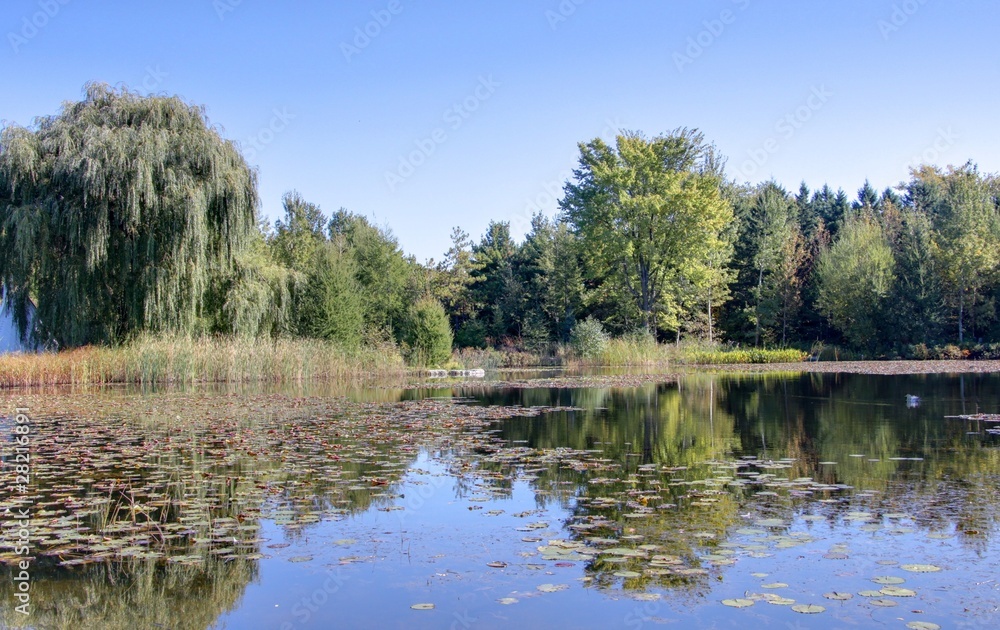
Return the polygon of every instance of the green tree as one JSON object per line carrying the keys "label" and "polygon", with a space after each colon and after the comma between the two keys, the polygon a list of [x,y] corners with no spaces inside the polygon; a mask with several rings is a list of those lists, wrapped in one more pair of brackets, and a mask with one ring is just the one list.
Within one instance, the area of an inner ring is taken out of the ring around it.
{"label": "green tree", "polygon": [[433,293],[442,304],[449,314],[453,329],[458,330],[465,322],[474,317],[476,311],[472,291],[476,278],[474,274],[478,268],[473,259],[472,243],[467,232],[456,226],[451,233],[452,245],[446,253],[444,261],[436,266],[432,288]]}
{"label": "green tree", "polygon": [[255,230],[257,200],[256,177],[235,145],[208,124],[204,110],[174,97],[146,96],[92,82],[83,101],[65,104],[60,114],[39,119],[33,129],[8,125],[0,136],[0,280],[16,301],[37,298],[40,334],[65,346],[116,342],[139,330],[195,332],[202,320],[205,298],[214,274],[229,270]]}
{"label": "green tree", "polygon": [[270,242],[277,262],[291,269],[301,272],[307,272],[315,262],[316,253],[326,239],[325,229],[329,220],[317,205],[306,201],[297,191],[289,191],[282,197],[285,219],[276,221],[274,234]]}
{"label": "green tree", "polygon": [[541,307],[552,323],[557,337],[561,341],[567,341],[583,303],[584,293],[582,270],[579,256],[577,239],[565,223],[561,222],[551,230],[551,245],[540,258],[539,263],[541,271],[536,280],[535,294],[541,296]]}
{"label": "green tree", "polygon": [[772,181],[760,186],[752,206],[745,234],[752,242],[753,265],[756,275],[756,285],[753,291],[754,307],[752,318],[755,324],[754,343],[758,346],[766,337],[775,338],[780,327],[782,343],[785,342],[790,319],[794,316],[800,303],[800,267],[806,255],[799,228],[799,209],[784,189]]}
{"label": "green tree", "polygon": [[669,313],[679,298],[672,289],[677,286],[677,278],[686,275],[694,265],[704,264],[712,251],[722,246],[719,234],[732,219],[732,207],[720,194],[721,165],[713,147],[705,143],[702,134],[694,130],[681,129],[648,140],[635,132],[618,136],[615,148],[600,139],[580,144],[581,157],[572,182],[567,183],[561,206],[567,222],[580,237],[582,246],[592,252],[604,275],[617,277],[617,282],[626,287],[641,314],[642,324],[648,332],[655,332],[661,322],[661,316]]}
{"label": "green tree", "polygon": [[438,366],[446,364],[451,357],[453,337],[447,314],[441,303],[432,298],[421,298],[410,307],[404,335],[404,347],[409,361],[416,365]]}
{"label": "green tree", "polygon": [[365,323],[371,330],[391,333],[398,341],[407,315],[407,307],[415,298],[412,281],[417,268],[416,263],[405,256],[391,230],[374,226],[364,217],[341,209],[330,219],[329,230],[331,240],[343,251],[347,252],[353,258],[356,281],[364,290],[365,304]]}
{"label": "green tree", "polygon": [[206,304],[211,319],[209,328],[214,332],[247,336],[294,334],[298,328],[296,317],[298,301],[305,286],[307,275],[279,264],[274,258],[272,248],[268,247],[263,230],[257,230],[248,246],[236,258],[233,265],[226,271],[215,274]]}
{"label": "green tree", "polygon": [[934,247],[947,298],[956,312],[958,342],[964,342],[967,310],[975,313],[978,296],[1000,265],[1000,219],[994,193],[989,179],[981,176],[975,166],[970,163],[960,168],[944,171],[931,167],[923,167],[913,172],[910,190],[919,207],[928,211],[935,228]]}
{"label": "green tree", "polygon": [[869,215],[848,215],[841,229],[840,237],[829,249],[821,253],[817,266],[819,289],[818,306],[834,326],[855,346],[865,349],[874,349],[880,336],[880,324],[884,322],[883,310],[894,281],[894,261],[891,248],[881,225]]}
{"label": "green tree", "polygon": [[336,341],[346,347],[355,348],[361,345],[363,337],[365,306],[364,290],[357,280],[354,260],[350,254],[333,242],[326,242],[316,250],[314,265],[309,277],[299,311],[299,321],[300,331],[303,335]]}

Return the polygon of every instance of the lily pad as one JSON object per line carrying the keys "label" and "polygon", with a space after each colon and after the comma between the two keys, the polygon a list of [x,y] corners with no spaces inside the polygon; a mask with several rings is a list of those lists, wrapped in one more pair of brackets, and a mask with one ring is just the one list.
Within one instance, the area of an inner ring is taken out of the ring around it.
{"label": "lily pad", "polygon": [[848,592],[828,592],[823,595],[825,598],[833,600],[844,601],[849,600],[853,598],[853,594]]}
{"label": "lily pad", "polygon": [[418,610],[431,610],[435,608],[435,604],[431,603],[419,603],[411,605],[411,609]]}
{"label": "lily pad", "polygon": [[827,609],[824,607],[819,605],[809,604],[800,604],[798,605],[792,606],[792,610],[798,613],[807,614],[816,614],[824,612]]}
{"label": "lily pad", "polygon": [[736,608],[743,608],[752,606],[754,603],[754,601],[749,599],[743,598],[736,598],[734,599],[725,599],[721,601],[723,605]]}
{"label": "lily pad", "polygon": [[912,590],[896,586],[887,586],[881,589],[881,593],[887,596],[894,597],[912,597],[916,596],[916,592]]}
{"label": "lily pad", "polygon": [[941,626],[937,624],[931,622],[919,621],[911,621],[906,624],[906,627],[912,630],[941,630]]}
{"label": "lily pad", "polygon": [[891,599],[879,598],[868,599],[868,603],[874,606],[883,607],[895,607],[899,603]]}
{"label": "lily pad", "polygon": [[537,590],[544,593],[552,593],[561,591],[569,589],[569,584],[551,584],[547,583],[538,586]]}
{"label": "lily pad", "polygon": [[900,566],[900,568],[907,571],[919,573],[923,573],[938,572],[942,570],[940,567],[930,564],[904,564]]}
{"label": "lily pad", "polygon": [[897,585],[902,584],[906,581],[902,578],[894,576],[878,576],[874,578],[873,577],[872,582],[882,585]]}

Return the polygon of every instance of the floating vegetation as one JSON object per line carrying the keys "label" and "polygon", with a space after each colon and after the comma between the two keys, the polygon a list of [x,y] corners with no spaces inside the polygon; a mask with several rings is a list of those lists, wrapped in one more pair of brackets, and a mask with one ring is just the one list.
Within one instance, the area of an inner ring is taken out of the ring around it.
{"label": "floating vegetation", "polygon": [[792,606],[792,610],[798,613],[805,614],[816,614],[824,612],[826,608],[820,605],[808,604],[798,605]]}
{"label": "floating vegetation", "polygon": [[927,573],[938,572],[942,570],[940,567],[930,564],[903,564],[899,567],[906,571],[918,573]]}
{"label": "floating vegetation", "polygon": [[[650,386],[638,392],[599,391],[581,410],[578,393],[550,390],[541,385],[485,394],[477,400],[441,398],[379,403],[299,396],[197,394],[20,396],[33,406],[37,468],[32,490],[34,550],[43,569],[69,582],[112,568],[127,574],[141,564],[156,572],[183,571],[192,574],[266,562],[303,576],[362,563],[390,572],[389,553],[405,554],[409,565],[411,528],[384,525],[384,519],[410,516],[426,502],[460,511],[462,541],[487,531],[490,548],[453,554],[429,544],[439,581],[472,574],[488,586],[504,585],[488,602],[506,606],[566,590],[578,580],[573,597],[601,597],[635,606],[637,602],[706,601],[720,610],[721,585],[753,578],[753,587],[721,605],[739,608],[757,605],[754,616],[786,615],[763,604],[788,607],[800,614],[819,614],[818,594],[843,617],[863,617],[939,588],[947,578],[964,579],[970,572],[966,549],[986,554],[996,528],[996,505],[980,499],[997,486],[997,459],[992,436],[970,441],[960,432],[918,438],[936,446],[927,451],[889,435],[821,450],[804,431],[812,416],[734,422],[717,407],[711,422],[670,404],[671,387]],[[24,498],[0,487],[0,509],[18,510]],[[633,404],[639,411],[634,426],[611,418]],[[935,614],[955,613],[954,604],[926,597]],[[17,558],[10,543],[0,543],[0,562],[11,566]],[[937,573],[913,583],[883,572]],[[402,598],[435,598],[442,610],[455,599],[432,593]],[[968,461],[947,458],[969,442]],[[635,401],[645,396],[656,402],[653,413]],[[10,442],[0,444],[4,460],[12,457]],[[378,530],[358,527],[366,519],[378,523]],[[920,560],[924,564],[901,564],[897,558]],[[692,401],[706,394],[692,387]]]}
{"label": "floating vegetation", "polygon": [[[43,507],[32,511],[33,550],[42,562],[69,569],[97,563],[120,563],[138,559],[194,566],[213,556],[226,560],[263,557],[259,520],[266,517],[290,531],[371,507],[395,510],[393,488],[415,455],[415,436],[426,442],[453,440],[455,435],[513,416],[538,416],[546,407],[483,407],[452,400],[425,400],[396,403],[352,403],[343,399],[293,398],[282,396],[190,396],[180,395],[103,397],[82,395],[60,399],[63,408],[46,412],[47,398],[34,404],[32,469],[34,495],[15,494],[12,475],[0,489],[0,510],[15,510],[28,505]],[[13,541],[0,544],[0,565],[18,563]],[[4,442],[0,456],[12,459],[14,443]],[[288,557],[289,562],[308,562],[312,556]],[[345,538],[333,544],[349,546],[357,541]],[[470,437],[469,449],[485,441]],[[3,527],[18,527],[18,523],[6,518]],[[278,543],[267,546],[273,551],[284,547]],[[5,530],[4,541],[14,540]]]}

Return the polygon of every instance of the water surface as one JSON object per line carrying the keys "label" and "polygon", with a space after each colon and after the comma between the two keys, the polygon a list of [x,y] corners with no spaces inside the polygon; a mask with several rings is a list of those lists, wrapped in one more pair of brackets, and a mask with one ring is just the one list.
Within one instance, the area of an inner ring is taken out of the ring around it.
{"label": "water surface", "polygon": [[[13,627],[254,628],[747,627],[904,627],[916,621],[948,628],[993,628],[998,623],[1000,553],[996,549],[1000,449],[994,423],[946,417],[1000,411],[1000,375],[722,375],[688,374],[678,382],[652,382],[636,387],[446,388],[350,392],[347,398],[320,391],[46,392],[4,394],[5,409],[23,405],[32,409],[32,478],[22,493],[5,466],[0,509],[31,511],[31,615],[16,613],[14,573],[9,568],[0,585],[1,621]],[[3,561],[15,561],[16,522],[5,516]],[[4,461],[14,463],[14,418],[3,419]],[[907,406],[907,394],[920,397],[919,406]]]}

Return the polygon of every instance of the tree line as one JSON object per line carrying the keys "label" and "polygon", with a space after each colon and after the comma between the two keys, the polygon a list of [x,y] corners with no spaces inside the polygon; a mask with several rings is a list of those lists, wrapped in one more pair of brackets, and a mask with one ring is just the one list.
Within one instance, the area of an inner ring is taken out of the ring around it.
{"label": "tree line", "polygon": [[442,260],[421,263],[403,252],[391,230],[343,208],[329,215],[293,190],[283,197],[284,216],[272,225],[261,219],[256,177],[238,148],[209,123],[204,111],[175,97],[145,96],[100,84],[88,84],[85,98],[26,128],[11,124],[0,132],[0,284],[14,306],[36,301],[39,314],[29,335],[60,347],[120,343],[139,331],[326,338],[347,346],[396,343],[413,363],[445,363],[454,347],[502,347],[542,352],[584,330],[676,341],[694,339],[750,345],[814,346],[833,343],[872,355],[919,355],[953,343],[957,352],[1000,341],[1000,322],[995,307],[1000,287],[1000,180],[969,163],[956,167],[922,166],[911,171],[908,182],[879,192],[866,182],[853,198],[828,186],[789,192],[773,181],[752,185],[727,179],[724,160],[699,131],[681,128],[652,138],[625,131],[611,144],[599,139],[579,144],[580,161],[565,189],[557,218],[535,215],[526,238],[516,241],[507,222],[493,221],[477,242],[458,227]]}

